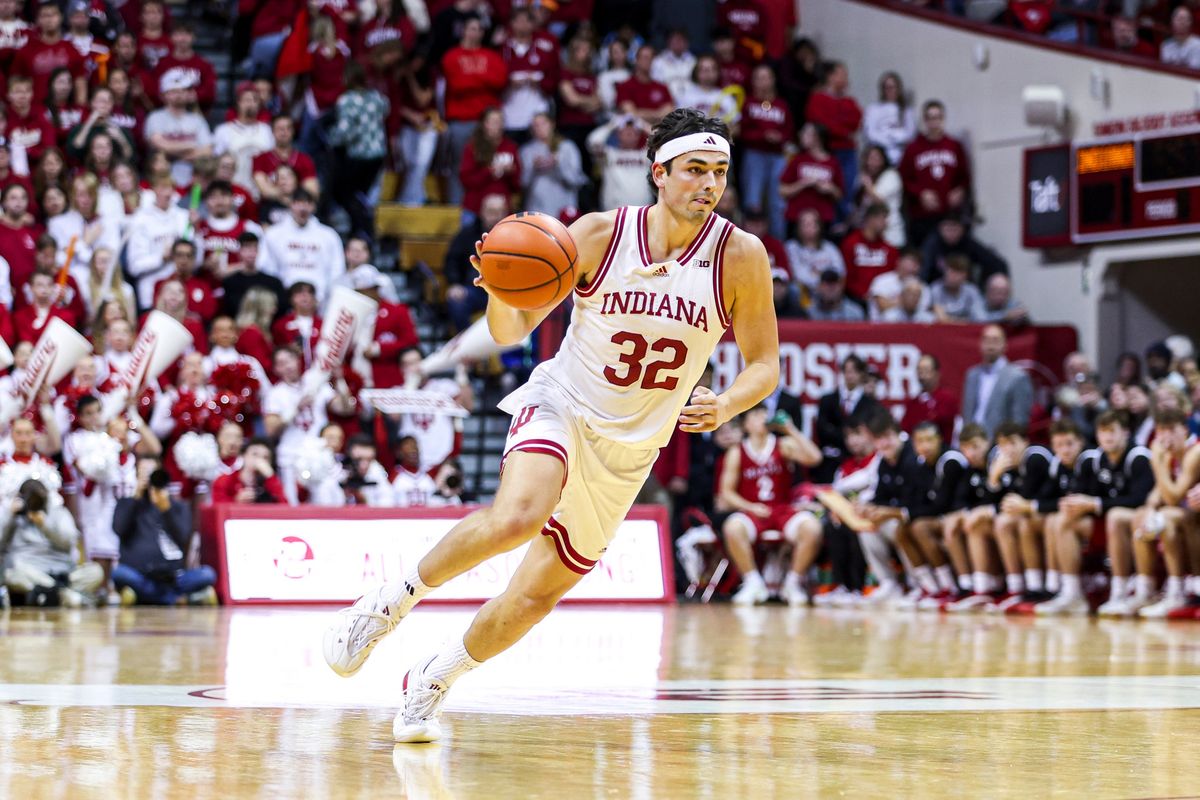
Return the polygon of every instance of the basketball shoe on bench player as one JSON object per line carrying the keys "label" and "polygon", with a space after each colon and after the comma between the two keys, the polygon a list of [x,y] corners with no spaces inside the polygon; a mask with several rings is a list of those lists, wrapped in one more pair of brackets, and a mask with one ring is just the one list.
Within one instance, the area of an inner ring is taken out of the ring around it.
{"label": "basketball shoe on bench player", "polygon": [[[767,531],[777,531],[795,548],[803,534],[804,544],[819,543],[821,524],[812,511],[798,510],[790,503],[794,463],[809,467],[818,465],[822,459],[821,450],[789,421],[780,437],[768,430],[768,409],[760,403],[743,415],[744,440],[728,450],[724,459],[720,481],[720,498],[734,511],[726,519],[722,531],[726,549],[742,576],[742,587],[733,597],[733,602],[740,605],[760,604],[769,600],[768,588],[756,566],[753,544]],[[799,583],[786,579],[782,597],[791,605],[807,605],[808,597]]]}
{"label": "basketball shoe on bench player", "polygon": [[[340,676],[356,673],[374,647],[429,592],[488,559],[529,543],[529,548],[504,591],[481,608],[466,633],[436,653],[420,659],[403,679],[404,706],[392,729],[396,742],[432,741],[441,737],[439,715],[445,695],[456,679],[521,640],[599,561],[675,428],[694,433],[710,431],[764,399],[778,383],[779,358],[769,262],[763,244],[714,213],[726,185],[730,151],[726,124],[690,109],[676,109],[655,127],[648,141],[649,177],[658,197],[655,205],[584,215],[569,228],[579,252],[572,321],[556,357],[538,366],[527,383],[499,404],[513,416],[495,502],[458,523],[401,582],[377,588],[343,611],[324,636],[324,656]],[[488,326],[497,343],[514,345],[528,336],[552,310],[518,311],[489,291]],[[721,395],[696,385],[714,349],[731,326],[746,367]]]}

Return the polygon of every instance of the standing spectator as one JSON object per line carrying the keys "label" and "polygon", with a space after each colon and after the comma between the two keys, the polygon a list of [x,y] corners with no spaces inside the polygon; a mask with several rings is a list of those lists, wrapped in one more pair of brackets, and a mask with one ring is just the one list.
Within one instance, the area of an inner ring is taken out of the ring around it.
{"label": "standing spectator", "polygon": [[65,264],[67,251],[73,242],[75,256],[81,265],[89,263],[95,248],[106,248],[113,252],[120,252],[122,244],[121,232],[124,220],[123,208],[119,217],[103,216],[99,208],[99,187],[95,176],[90,173],[81,173],[71,181],[70,207],[67,211],[48,220],[47,231],[55,240],[58,245],[58,261]]}
{"label": "standing spectator", "polygon": [[306,190],[313,197],[319,196],[320,188],[315,165],[311,158],[294,147],[295,123],[289,115],[281,114],[272,119],[271,130],[274,143],[273,148],[253,158],[252,169],[254,184],[261,198],[285,204],[290,201],[290,193],[281,192],[278,182],[278,173],[281,167],[288,167],[293,171],[300,187]]}
{"label": "standing spectator", "polygon": [[[174,20],[170,32],[171,52],[159,60],[150,81],[150,95],[153,100],[167,100],[165,93],[170,85],[184,91],[187,104],[197,103],[204,110],[211,108],[215,100],[217,83],[215,68],[205,59],[194,51],[195,34],[191,22],[185,19]],[[156,92],[164,93],[161,97]]]}
{"label": "standing spectator", "polygon": [[139,152],[144,138],[143,131],[146,111],[142,103],[135,99],[135,93],[141,92],[141,83],[134,81],[129,72],[121,68],[115,67],[109,69],[108,88],[112,95],[113,109],[111,113],[111,122],[125,133],[128,138],[135,146],[135,153]]}
{"label": "standing spectator", "polygon": [[1028,309],[1022,304],[1013,298],[1010,279],[1007,275],[997,273],[988,278],[985,286],[983,316],[984,321],[1010,325],[1021,325],[1028,324],[1030,320]]}
{"label": "standing spectator", "polygon": [[[279,54],[301,7],[299,0],[238,0],[238,14],[251,19],[251,44],[248,58],[241,66],[241,72],[248,74],[252,78],[274,78]],[[145,23],[145,11],[143,11],[143,26]],[[161,20],[161,5],[158,13]]]}
{"label": "standing spectator", "polygon": [[195,160],[212,152],[212,135],[206,119],[199,113],[188,110],[189,94],[187,79],[179,74],[180,70],[168,70],[162,77],[161,89],[166,106],[151,113],[145,121],[145,136],[149,145],[167,156],[171,163],[171,175],[177,186],[182,188],[191,185]]}
{"label": "standing spectator", "polygon": [[866,296],[869,319],[880,320],[892,309],[899,305],[901,293],[905,283],[912,279],[917,280],[922,298],[919,308],[926,311],[930,304],[928,287],[919,281],[920,260],[915,251],[910,249],[900,252],[896,259],[895,270],[877,276],[872,280]]}
{"label": "standing spectator", "polygon": [[821,273],[819,282],[815,291],[813,299],[807,310],[810,319],[820,321],[851,322],[862,322],[866,319],[862,307],[845,296],[845,279],[842,273],[830,269]]}
{"label": "standing spectator", "polygon": [[778,193],[788,201],[785,216],[789,224],[795,227],[803,210],[812,209],[817,211],[823,224],[831,225],[837,217],[837,205],[843,197],[845,184],[839,161],[830,154],[827,147],[827,134],[821,127],[808,121],[800,131],[801,152],[792,156],[779,179]]}
{"label": "standing spectator", "polygon": [[[438,467],[449,457],[455,454],[458,436],[455,418],[442,414],[430,414],[408,413],[401,416],[399,427],[399,436],[413,436],[419,445],[421,469],[427,473]],[[460,368],[454,379],[444,378],[428,379],[421,374],[420,367],[422,356],[420,350],[414,347],[403,352],[400,357],[400,364],[405,376],[405,383],[407,388],[439,393],[448,397],[469,413],[475,410],[475,396],[465,370]]]}
{"label": "standing spectator", "polygon": [[448,202],[461,206],[464,198],[464,188],[460,178],[460,165],[464,156],[464,151],[477,126],[476,122],[490,109],[498,108],[501,103],[500,93],[508,83],[507,67],[499,54],[483,46],[485,27],[478,18],[472,17],[465,21],[459,46],[447,51],[440,61],[445,79],[445,114],[448,126],[449,165]]}
{"label": "standing spectator", "polygon": [[668,34],[666,48],[654,57],[651,64],[650,75],[653,80],[666,85],[677,102],[687,84],[691,81],[697,59],[689,50],[689,42],[687,34],[683,29],[675,29]]}
{"label": "standing spectator", "polygon": [[174,267],[169,261],[171,247],[182,235],[188,224],[188,212],[176,204],[177,198],[173,181],[165,175],[156,179],[153,185],[154,202],[143,204],[129,222],[130,237],[126,253],[126,272],[133,280],[140,309],[153,306],[155,286],[173,273]]}
{"label": "standing spectator", "polygon": [[172,499],[168,491],[170,479],[157,456],[143,456],[136,461],[137,483],[133,495],[117,499],[113,519],[113,528],[120,541],[120,563],[113,569],[113,580],[121,592],[122,605],[146,604],[155,605],[173,605],[182,598],[192,605],[215,605],[217,600],[213,585],[216,579],[216,572],[208,566],[186,569],[184,565],[193,534],[191,509],[181,501]]}
{"label": "standing spectator", "polygon": [[941,378],[940,363],[936,357],[925,352],[920,358],[917,365],[917,376],[921,389],[920,394],[905,401],[902,419],[902,429],[911,435],[920,423],[931,422],[937,425],[944,442],[951,441],[958,409],[957,401],[951,392],[940,385]]}
{"label": "standing spectator", "polygon": [[741,143],[743,147],[741,189],[743,204],[747,211],[767,214],[772,235],[779,239],[785,236],[784,199],[780,193],[780,186],[785,168],[789,162],[784,151],[795,134],[793,119],[787,104],[777,95],[775,72],[770,66],[764,64],[753,68],[749,96],[743,108],[740,132]]}
{"label": "standing spectator", "polygon": [[56,0],[42,0],[37,6],[37,35],[30,35],[26,43],[17,53],[13,60],[10,74],[29,77],[33,80],[34,100],[40,104],[49,96],[49,80],[54,71],[62,67],[68,68],[73,80],[76,105],[85,106],[88,92],[84,59],[75,47],[63,38],[63,14]]}
{"label": "standing spectator", "polygon": [[[744,61],[739,58],[734,37],[731,31],[722,29],[714,31],[712,42],[713,53],[717,61],[719,70],[719,83],[722,88],[736,86],[745,89],[750,88],[752,64]],[[793,118],[803,113],[804,105],[792,105],[789,98],[789,105]],[[781,74],[781,92],[783,86]]]}
{"label": "standing spectator", "polygon": [[991,324],[984,327],[981,335],[980,348],[983,361],[969,370],[965,379],[962,397],[962,417],[965,423],[976,423],[984,427],[990,438],[998,426],[1005,422],[1013,422],[1024,428],[1028,426],[1033,402],[1033,389],[1029,378],[1022,369],[1010,364],[1005,356],[1007,341],[1003,329],[997,325]]}
{"label": "standing spectator", "polygon": [[934,313],[939,322],[981,322],[984,318],[984,304],[982,295],[978,289],[969,279],[969,264],[963,256],[956,254],[946,259],[946,270],[942,278],[933,283],[930,290],[930,299]]}
{"label": "standing spectator", "polygon": [[898,251],[886,241],[883,235],[887,227],[888,209],[884,204],[874,203],[867,207],[862,222],[862,227],[848,234],[841,244],[846,271],[846,290],[854,297],[865,302],[868,298],[873,281],[878,277],[894,269],[898,260]]}
{"label": "standing spectator", "polygon": [[291,310],[277,319],[271,329],[273,342],[277,348],[289,348],[299,353],[304,367],[311,365],[319,338],[322,320],[317,311],[317,301],[314,287],[308,282],[301,280],[288,286],[288,304]]}
{"label": "standing spectator", "polygon": [[26,187],[21,184],[10,184],[0,191],[0,240],[0,257],[7,268],[7,275],[0,274],[0,303],[11,304],[12,298],[11,287],[24,285],[34,271],[37,248],[37,240],[42,234],[41,228],[32,222],[32,216],[28,212],[30,196]]}
{"label": "standing spectator", "polygon": [[371,263],[371,253],[370,244],[364,239],[360,237],[351,237],[346,242],[344,253],[347,267],[347,271],[334,285],[354,289],[355,274],[359,270],[365,270],[377,288],[381,297],[388,302],[398,302],[398,294],[394,283],[374,267]]}
{"label": "standing spectator", "polygon": [[967,260],[969,271],[977,285],[983,286],[993,274],[1008,274],[1008,265],[1004,258],[972,236],[964,220],[954,215],[938,221],[936,227],[926,238],[922,247],[922,278],[928,282],[932,282],[945,273],[949,258],[954,255],[961,255]]}
{"label": "standing spectator", "polygon": [[323,186],[331,183],[334,167],[329,163],[330,147],[328,132],[332,124],[335,104],[345,89],[344,74],[351,55],[349,47],[340,36],[332,19],[324,15],[318,15],[311,24],[311,40],[308,50],[312,63],[304,96],[304,109],[300,124],[299,147],[313,159]]}
{"label": "standing spectator", "polygon": [[140,60],[148,70],[155,70],[160,60],[168,55],[171,50],[170,37],[165,25],[166,21],[165,9],[162,0],[142,0],[138,23],[140,24],[134,28],[138,31],[138,52]]}
{"label": "standing spectator", "polygon": [[632,74],[628,80],[618,85],[616,92],[617,108],[623,113],[636,115],[652,126],[657,123],[674,108],[674,103],[669,87],[653,79],[650,72],[655,53],[654,48],[648,45],[642,45],[637,51]]}
{"label": "standing spectator", "polygon": [[887,323],[927,324],[937,322],[937,318],[930,309],[929,300],[929,288],[922,283],[919,279],[910,277],[904,280],[901,285],[898,304],[884,312],[881,321]]}
{"label": "standing spectator", "polygon": [[234,187],[228,181],[217,179],[210,182],[203,191],[205,217],[196,224],[193,239],[198,249],[198,260],[211,283],[215,286],[233,269],[237,269],[241,262],[241,236],[247,232],[254,235],[256,245],[263,235],[263,230],[257,223],[245,220],[235,213]]}
{"label": "standing spectator", "polygon": [[906,234],[903,216],[903,185],[898,172],[892,166],[883,148],[877,145],[871,145],[864,152],[855,195],[858,206],[856,214],[860,220],[864,210],[873,204],[881,203],[888,208],[887,224],[884,232],[884,239],[895,248],[903,248],[906,243]]}
{"label": "standing spectator", "polygon": [[756,63],[764,60],[767,29],[766,17],[760,0],[726,0],[718,6],[717,19],[717,27],[731,31],[735,40],[738,57],[750,63]]}
{"label": "standing spectator", "polygon": [[6,75],[11,74],[11,65],[17,53],[27,42],[34,29],[19,13],[18,0],[0,0],[0,74]]}
{"label": "standing spectator", "polygon": [[465,223],[450,244],[443,267],[443,275],[447,283],[446,297],[448,314],[455,331],[460,332],[470,326],[473,316],[482,312],[487,307],[488,293],[473,283],[476,273],[469,260],[475,253],[475,242],[482,238],[482,234],[488,231],[509,214],[509,198],[501,194],[489,194],[482,199],[479,216]]}
{"label": "standing spectator", "polygon": [[689,79],[685,81],[674,94],[676,105],[682,108],[693,108],[709,115],[719,117],[732,128],[738,125],[741,116],[737,100],[732,93],[724,91],[719,83],[720,75],[717,59],[711,55],[702,55],[697,59]]}
{"label": "standing spectator", "polygon": [[[358,40],[355,52],[370,59],[379,48],[394,42],[400,44],[404,50],[410,50],[415,43],[417,36],[417,27],[406,6],[411,5],[403,0],[376,0],[374,16],[360,24]],[[428,18],[424,25],[428,26]],[[347,4],[351,9],[353,4]]]}
{"label": "standing spectator", "polygon": [[460,169],[460,180],[465,192],[462,202],[463,209],[478,215],[483,195],[499,193],[512,197],[519,193],[521,185],[521,165],[516,144],[504,136],[502,113],[496,108],[490,108],[484,112],[463,153]]}
{"label": "standing spectator", "polygon": [[234,181],[249,191],[255,191],[252,166],[255,157],[272,149],[275,144],[270,125],[259,119],[261,106],[258,94],[252,83],[244,82],[238,86],[236,101],[236,117],[217,126],[213,134],[213,151],[215,155],[232,154],[236,160]]}
{"label": "standing spectator", "polygon": [[384,122],[390,112],[390,102],[378,92],[367,87],[365,70],[356,62],[350,62],[345,69],[346,91],[336,101],[336,123],[330,134],[331,145],[345,148],[345,156],[335,174],[333,184],[333,197],[350,217],[352,235],[363,236],[372,241],[374,229],[373,208],[369,205],[368,196],[375,182],[387,151],[387,135]]}
{"label": "standing spectator", "polygon": [[241,467],[235,471],[224,473],[213,481],[211,497],[214,504],[233,503],[255,503],[282,504],[288,502],[284,488],[276,472],[274,450],[269,440],[256,438],[245,441],[242,452]]}
{"label": "standing spectator", "polygon": [[853,187],[857,181],[858,163],[857,134],[862,122],[863,112],[854,99],[848,94],[849,80],[847,67],[842,62],[830,61],[823,66],[823,85],[810,95],[806,110],[806,121],[824,127],[827,137],[826,144],[831,155],[838,161],[843,177],[843,187]]}
{"label": "standing spectator", "polygon": [[83,120],[83,108],[73,103],[73,91],[71,75],[69,69],[61,67],[51,73],[49,84],[49,93],[44,101],[46,115],[55,131],[57,145],[63,148],[67,139],[67,133]]}
{"label": "standing spectator", "polygon": [[263,236],[260,268],[263,272],[276,275],[287,287],[300,280],[308,281],[315,288],[318,301],[323,304],[327,298],[334,281],[345,272],[344,253],[340,238],[335,231],[315,218],[315,200],[306,190],[298,189],[291,198],[289,217],[269,229]]}
{"label": "standing spectator", "polygon": [[393,152],[402,153],[404,169],[404,182],[398,199],[401,204],[412,206],[423,206],[426,200],[425,183],[437,149],[441,121],[434,104],[434,92],[428,68],[419,68],[410,60],[404,60],[399,78],[401,82],[400,105],[398,109],[393,105],[393,113],[399,112],[402,122],[398,137],[398,143],[393,145]]}
{"label": "standing spectator", "polygon": [[1131,17],[1123,16],[1114,16],[1111,21],[1111,48],[1116,51],[1143,58],[1156,58],[1158,54],[1153,45],[1139,37],[1137,21]]}
{"label": "standing spectator", "polygon": [[1200,69],[1200,38],[1193,34],[1193,16],[1191,10],[1185,5],[1180,5],[1171,13],[1171,36],[1162,42],[1160,50],[1162,63],[1187,67],[1191,69]]}
{"label": "standing spectator", "polygon": [[950,214],[962,214],[968,210],[971,183],[969,162],[963,145],[945,133],[945,107],[939,100],[930,100],[923,105],[922,114],[925,129],[905,150],[899,166],[905,194],[905,214],[908,221],[908,242],[919,247],[938,220]]}
{"label": "standing spectator", "polygon": [[843,360],[835,389],[819,398],[815,424],[816,442],[821,449],[824,460],[815,471],[814,480],[828,483],[841,462],[849,456],[844,432],[848,422],[874,418],[883,408],[877,399],[865,391],[867,364],[856,355],[850,355]]}
{"label": "standing spectator", "polygon": [[559,67],[558,42],[545,34],[536,37],[532,10],[522,7],[514,10],[509,23],[509,30],[501,51],[508,75],[508,84],[502,104],[503,122],[506,135],[522,144],[527,139],[530,126],[536,114],[548,114],[551,109],[551,101],[558,83]]}
{"label": "standing spectator", "polygon": [[419,339],[408,307],[404,304],[389,302],[381,298],[380,285],[388,280],[373,265],[365,265],[354,270],[350,274],[354,289],[378,304],[373,324],[374,341],[362,351],[371,366],[371,385],[376,388],[391,388],[402,384],[404,377],[399,366],[399,356],[407,349],[418,346]]}
{"label": "standing spectator", "polygon": [[525,192],[524,209],[539,212],[558,218],[565,208],[579,206],[579,190],[589,182],[583,171],[580,152],[573,142],[558,133],[549,114],[539,113],[533,119],[531,127],[532,139],[520,148],[520,175]]}
{"label": "standing spectator", "polygon": [[607,66],[597,77],[597,92],[605,109],[610,114],[617,112],[617,87],[631,78],[629,67],[628,47],[624,41],[618,38],[610,41],[604,54],[607,58]]}
{"label": "standing spectator", "polygon": [[644,121],[634,115],[617,115],[607,123],[595,129],[588,137],[587,144],[594,157],[602,165],[599,210],[603,211],[629,205],[645,205],[654,201],[646,179],[647,170],[649,165],[645,150],[645,141],[650,128]]}
{"label": "standing spectator", "polygon": [[810,295],[815,292],[821,275],[829,270],[843,276],[846,272],[845,263],[839,248],[826,238],[819,211],[811,208],[801,211],[796,227],[797,239],[789,240],[785,246],[792,275],[807,291]]}
{"label": "standing spectator", "polygon": [[56,146],[57,134],[47,115],[44,106],[34,103],[34,81],[30,78],[21,74],[8,77],[7,106],[5,117],[6,136],[11,145],[23,147],[31,164],[40,161],[45,151]]}
{"label": "standing spectator", "polygon": [[461,41],[468,25],[473,21],[479,22],[481,28],[480,40],[490,24],[490,9],[480,0],[453,0],[449,4],[441,2],[443,9],[439,12],[434,12],[430,31],[429,58],[434,63],[440,63],[447,52]]}
{"label": "standing spectator", "polygon": [[33,302],[21,307],[14,313],[12,323],[17,340],[36,344],[49,320],[54,317],[60,318],[72,327],[78,327],[81,323],[69,309],[55,301],[57,293],[54,273],[47,271],[37,270],[29,280]]}
{"label": "standing spectator", "polygon": [[914,110],[909,106],[902,81],[897,72],[887,71],[879,78],[879,100],[866,108],[863,119],[864,134],[867,142],[883,148],[890,163],[897,163],[902,157],[905,149],[916,136],[917,128]]}
{"label": "standing spectator", "polygon": [[586,142],[588,134],[596,127],[598,116],[604,106],[598,90],[598,82],[592,65],[594,54],[591,40],[577,36],[568,44],[566,64],[562,68],[559,85],[558,127],[562,134],[575,143],[583,156],[584,174],[591,174]]}

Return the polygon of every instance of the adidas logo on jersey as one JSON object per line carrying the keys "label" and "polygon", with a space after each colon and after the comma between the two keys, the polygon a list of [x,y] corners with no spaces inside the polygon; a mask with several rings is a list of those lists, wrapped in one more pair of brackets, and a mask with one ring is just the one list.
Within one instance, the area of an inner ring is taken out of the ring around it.
{"label": "adidas logo on jersey", "polygon": [[660,265],[651,273],[650,277],[669,277],[669,272],[666,265]]}

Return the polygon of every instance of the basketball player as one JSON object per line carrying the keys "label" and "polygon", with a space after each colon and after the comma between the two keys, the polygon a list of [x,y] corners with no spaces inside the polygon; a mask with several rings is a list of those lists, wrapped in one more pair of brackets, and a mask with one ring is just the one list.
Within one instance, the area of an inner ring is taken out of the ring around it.
{"label": "basketball player", "polygon": [[[809,467],[821,463],[821,450],[788,420],[782,436],[777,436],[768,430],[768,409],[760,403],[743,415],[744,440],[737,446],[729,449],[724,459],[720,483],[720,497],[734,510],[726,519],[722,531],[727,551],[742,576],[742,587],[731,600],[738,605],[761,604],[769,599],[769,589],[755,565],[753,543],[767,531],[779,531],[787,542],[796,545],[801,528],[805,528],[806,539],[820,539],[820,522],[811,511],[797,510],[790,502],[794,464]],[[799,583],[784,583],[784,599],[791,605],[807,605],[808,598]]]}
{"label": "basketball player", "polygon": [[[690,109],[674,109],[654,128],[648,142],[649,178],[658,197],[654,205],[584,215],[569,228],[579,250],[573,317],[558,354],[536,368],[528,383],[499,404],[513,416],[495,502],[460,521],[401,582],[372,590],[346,609],[326,633],[324,654],[332,669],[345,677],[358,671],[375,645],[428,593],[487,559],[529,543],[529,549],[505,590],[482,607],[464,637],[419,661],[403,678],[404,706],[392,727],[395,741],[420,742],[441,738],[439,715],[446,692],[459,677],[512,646],[536,624],[598,563],[676,425],[685,432],[709,432],[763,400],[777,385],[779,355],[769,262],[763,245],[714,213],[726,185],[731,156],[726,124]],[[480,277],[475,282],[491,294],[486,314],[491,335],[501,344],[520,343],[553,310],[521,311],[505,305]],[[722,395],[696,385],[716,345],[730,326],[747,367]]]}
{"label": "basketball player", "polygon": [[955,482],[955,492],[950,512],[942,518],[942,533],[945,547],[958,578],[958,584],[962,594],[958,599],[963,599],[972,592],[988,591],[974,585],[966,538],[966,523],[971,512],[975,509],[994,502],[994,498],[987,486],[987,468],[990,443],[985,428],[970,422],[961,429],[959,436],[959,448],[964,460],[962,473]]}

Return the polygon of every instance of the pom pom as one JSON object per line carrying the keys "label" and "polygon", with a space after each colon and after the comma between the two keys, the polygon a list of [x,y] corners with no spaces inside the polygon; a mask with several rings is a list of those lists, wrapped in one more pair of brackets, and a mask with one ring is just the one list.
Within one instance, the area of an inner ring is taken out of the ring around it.
{"label": "pom pom", "polygon": [[220,461],[216,439],[212,434],[189,431],[179,438],[172,451],[176,465],[184,475],[191,479],[209,481],[213,480],[219,472]]}
{"label": "pom pom", "polygon": [[338,467],[337,461],[332,451],[320,437],[308,437],[302,441],[297,449],[293,463],[297,476],[298,483],[307,488],[318,485],[334,474]]}
{"label": "pom pom", "polygon": [[76,442],[78,454],[75,461],[75,466],[84,477],[97,483],[111,483],[118,475],[121,445],[105,432],[78,431]]}
{"label": "pom pom", "polygon": [[62,479],[58,469],[51,463],[36,457],[28,462],[8,461],[0,466],[0,503],[7,504],[15,497],[21,485],[27,480],[34,479],[42,483],[49,492],[49,501],[52,506],[57,506],[63,503],[61,495]]}

